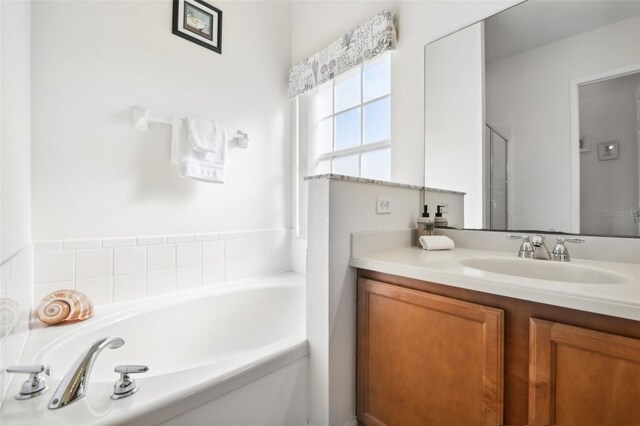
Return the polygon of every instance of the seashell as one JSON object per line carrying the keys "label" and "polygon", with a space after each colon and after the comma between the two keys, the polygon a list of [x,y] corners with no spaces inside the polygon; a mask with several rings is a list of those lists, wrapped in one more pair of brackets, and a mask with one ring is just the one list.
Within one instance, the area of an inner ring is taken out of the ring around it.
{"label": "seashell", "polygon": [[56,291],[44,297],[37,310],[37,316],[43,322],[50,325],[58,324],[64,322],[81,321],[92,317],[94,314],[93,304],[85,294],[76,290],[69,290],[65,289]]}

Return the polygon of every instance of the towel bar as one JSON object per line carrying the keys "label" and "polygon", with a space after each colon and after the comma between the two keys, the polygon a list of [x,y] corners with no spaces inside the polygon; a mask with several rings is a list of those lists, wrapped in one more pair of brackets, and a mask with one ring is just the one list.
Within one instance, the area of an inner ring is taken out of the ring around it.
{"label": "towel bar", "polygon": [[[133,106],[132,111],[133,125],[135,129],[145,131],[149,129],[149,123],[154,123],[170,125],[174,124],[170,121],[150,116],[149,109],[142,107],[137,107]],[[247,133],[240,130],[238,130],[231,139],[235,140],[235,144],[240,148],[247,149],[248,147],[249,138]]]}

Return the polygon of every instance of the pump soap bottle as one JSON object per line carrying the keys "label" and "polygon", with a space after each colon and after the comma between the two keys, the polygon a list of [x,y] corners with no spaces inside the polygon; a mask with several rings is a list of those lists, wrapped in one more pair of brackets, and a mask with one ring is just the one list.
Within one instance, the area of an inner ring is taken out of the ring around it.
{"label": "pump soap bottle", "polygon": [[442,212],[441,210],[443,206],[441,205],[437,205],[437,211],[435,215],[434,225],[436,228],[447,227],[448,223],[447,219],[442,216]]}
{"label": "pump soap bottle", "polygon": [[433,234],[434,222],[433,218],[431,218],[428,212],[428,206],[424,204],[424,209],[422,214],[420,218],[418,218],[417,223],[417,227],[418,237],[425,236]]}

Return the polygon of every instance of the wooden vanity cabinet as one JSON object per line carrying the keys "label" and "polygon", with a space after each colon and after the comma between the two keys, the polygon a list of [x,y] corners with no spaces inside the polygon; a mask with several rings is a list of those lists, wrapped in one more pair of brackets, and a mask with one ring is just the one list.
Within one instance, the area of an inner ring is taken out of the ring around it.
{"label": "wooden vanity cabinet", "polygon": [[365,270],[358,270],[357,418],[360,425],[511,425],[515,426],[566,425],[640,425],[640,322],[522,300]]}
{"label": "wooden vanity cabinet", "polygon": [[359,306],[358,375],[361,381],[358,403],[358,416],[365,424],[414,426],[435,425],[461,426],[502,424],[503,311],[496,309],[370,280],[364,279],[359,284]]}

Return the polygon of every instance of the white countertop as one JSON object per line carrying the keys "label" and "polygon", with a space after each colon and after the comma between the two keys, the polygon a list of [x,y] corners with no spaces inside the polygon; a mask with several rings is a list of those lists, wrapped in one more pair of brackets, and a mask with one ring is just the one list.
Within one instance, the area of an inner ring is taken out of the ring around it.
{"label": "white countertop", "polygon": [[[350,265],[359,268],[493,294],[552,305],[581,310],[640,321],[640,263],[622,263],[572,259],[572,264],[601,269],[625,276],[625,282],[620,284],[582,284],[542,280],[489,272],[465,266],[460,263],[461,259],[472,257],[486,257],[517,258],[517,256],[501,252],[461,248],[445,251],[426,251],[416,247],[405,247],[391,250],[360,254],[350,259]],[[520,259],[524,262],[547,262],[542,260]]]}

